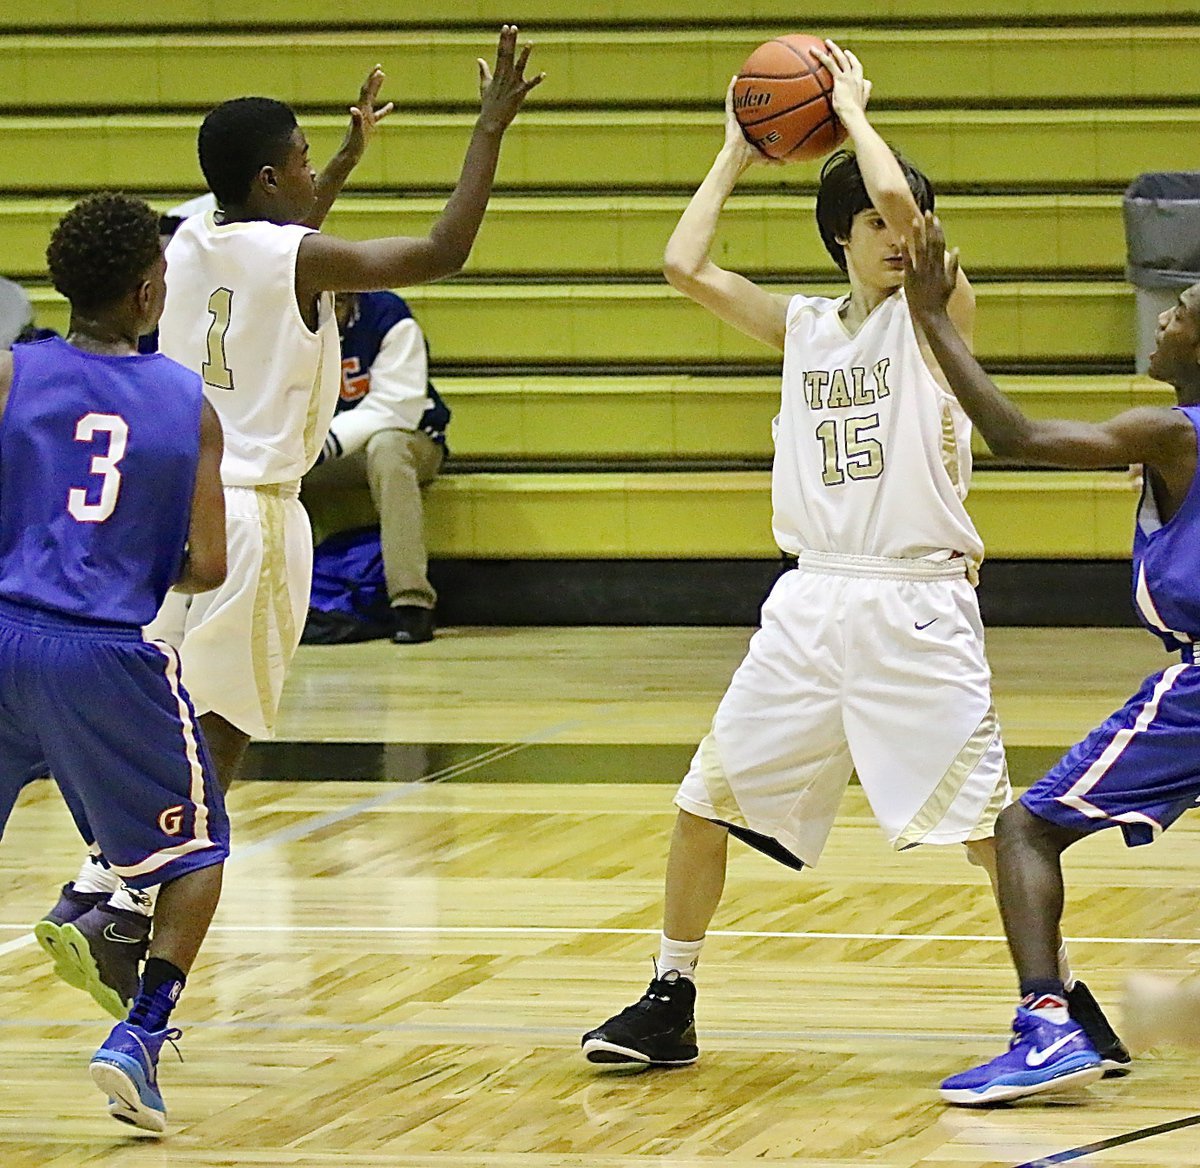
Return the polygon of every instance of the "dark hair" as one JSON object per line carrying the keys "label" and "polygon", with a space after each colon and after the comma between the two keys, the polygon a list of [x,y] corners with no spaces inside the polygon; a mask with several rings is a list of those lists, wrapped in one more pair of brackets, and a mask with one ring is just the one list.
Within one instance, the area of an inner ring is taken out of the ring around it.
{"label": "dark hair", "polygon": [[159,217],[158,230],[160,236],[172,237],[184,221],[183,217],[177,215],[165,214]]}
{"label": "dark hair", "polygon": [[[817,224],[824,246],[843,273],[847,267],[844,248],[837,238],[848,238],[854,217],[861,212],[873,207],[863,179],[857,158],[852,152],[841,150],[830,156],[822,167],[816,205]],[[918,207],[922,212],[933,210],[935,197],[932,185],[927,177],[893,149]]]}
{"label": "dark hair", "polygon": [[200,166],[210,189],[222,206],[241,204],[249,196],[253,179],[264,166],[280,166],[284,161],[289,140],[297,125],[295,114],[287,104],[268,98],[246,97],[227,101],[213,109],[205,118],[198,135],[198,152]]}
{"label": "dark hair", "polygon": [[90,310],[106,307],[120,300],[139,286],[161,253],[158,229],[159,217],[143,200],[118,193],[102,193],[85,198],[64,215],[53,231],[46,255],[53,285],[75,308]]}

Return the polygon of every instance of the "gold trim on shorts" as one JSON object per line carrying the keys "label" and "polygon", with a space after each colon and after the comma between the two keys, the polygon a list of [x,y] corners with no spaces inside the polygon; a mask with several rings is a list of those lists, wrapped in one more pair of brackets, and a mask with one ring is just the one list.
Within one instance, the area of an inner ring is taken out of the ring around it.
{"label": "gold trim on shorts", "polygon": [[733,826],[749,828],[741,812],[720,760],[714,737],[711,732],[702,739],[697,752],[701,775],[710,803],[720,820]]}
{"label": "gold trim on shorts", "polygon": [[268,733],[273,733],[278,707],[278,700],[272,683],[270,657],[270,630],[273,622],[280,640],[281,651],[295,641],[295,628],[285,563],[285,500],[291,497],[290,485],[283,485],[255,488],[262,540],[260,565],[253,606],[251,649],[254,678],[263,720]]}
{"label": "gold trim on shorts", "polygon": [[[894,841],[893,846],[898,850],[920,843],[935,829],[955,802],[974,770],[998,737],[999,727],[994,705],[989,707],[980,722],[917,813]],[[993,834],[992,827],[1003,803],[1007,772],[1006,763],[987,807],[981,815],[968,839],[986,838]]]}

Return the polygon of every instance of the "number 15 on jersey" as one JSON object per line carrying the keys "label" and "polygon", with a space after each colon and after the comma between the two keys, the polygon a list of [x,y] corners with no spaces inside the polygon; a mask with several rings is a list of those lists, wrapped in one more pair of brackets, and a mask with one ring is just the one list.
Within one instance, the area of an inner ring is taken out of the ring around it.
{"label": "number 15 on jersey", "polygon": [[845,482],[847,473],[852,480],[876,479],[882,474],[884,465],[884,452],[882,444],[877,438],[869,436],[870,432],[878,429],[880,422],[878,413],[861,417],[846,418],[842,427],[838,425],[838,419],[827,419],[818,426],[815,433],[823,448],[824,462],[822,481],[826,486],[836,486]]}

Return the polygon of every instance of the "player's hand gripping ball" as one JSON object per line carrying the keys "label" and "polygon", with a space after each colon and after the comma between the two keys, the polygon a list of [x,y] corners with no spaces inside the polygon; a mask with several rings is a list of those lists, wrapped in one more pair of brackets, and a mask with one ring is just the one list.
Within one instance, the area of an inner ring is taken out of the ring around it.
{"label": "player's hand gripping ball", "polygon": [[747,58],[733,87],[733,109],[746,139],[771,159],[792,161],[817,159],[831,152],[846,139],[846,131],[833,110],[833,76],[812,50],[827,51],[826,43],[819,37],[793,33],[762,44]]}

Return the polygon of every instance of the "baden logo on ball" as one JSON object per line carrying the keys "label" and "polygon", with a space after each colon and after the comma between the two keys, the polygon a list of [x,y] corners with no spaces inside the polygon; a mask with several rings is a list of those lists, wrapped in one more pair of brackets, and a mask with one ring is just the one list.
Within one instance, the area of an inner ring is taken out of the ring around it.
{"label": "baden logo on ball", "polygon": [[792,161],[816,159],[829,153],[844,141],[847,133],[835,113],[832,102],[833,78],[812,51],[826,49],[823,39],[807,34],[789,34],[764,43],[747,58],[734,85],[733,108],[745,137],[771,159]]}

